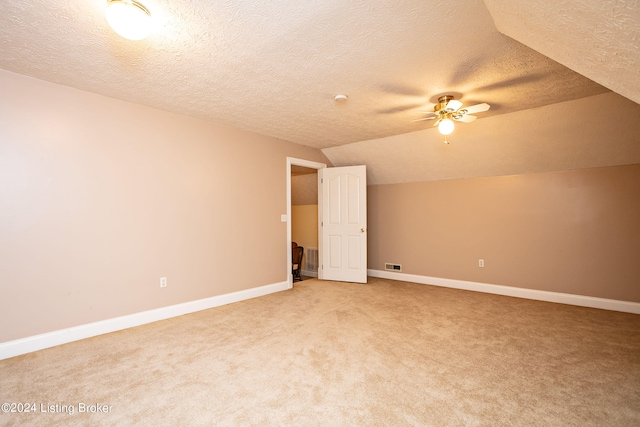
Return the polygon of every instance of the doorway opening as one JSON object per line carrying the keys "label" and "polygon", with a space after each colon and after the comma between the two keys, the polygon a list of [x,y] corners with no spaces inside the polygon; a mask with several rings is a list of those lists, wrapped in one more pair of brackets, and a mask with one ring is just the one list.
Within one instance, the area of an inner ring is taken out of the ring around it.
{"label": "doorway opening", "polygon": [[[305,249],[305,256],[309,256],[307,249],[318,249],[318,231],[317,226],[319,221],[318,214],[318,185],[317,170],[328,167],[326,164],[297,158],[287,157],[287,169],[286,173],[287,179],[287,275],[290,289],[293,285],[292,263],[293,219],[295,210],[297,225],[295,223],[297,243],[301,246],[307,245]],[[315,229],[311,226],[315,223]]]}

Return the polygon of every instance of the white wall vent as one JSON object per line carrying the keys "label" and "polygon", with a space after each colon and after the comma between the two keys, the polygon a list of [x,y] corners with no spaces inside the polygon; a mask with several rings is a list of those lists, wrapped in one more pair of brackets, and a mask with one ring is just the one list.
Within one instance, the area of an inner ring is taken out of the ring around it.
{"label": "white wall vent", "polygon": [[304,270],[309,271],[313,271],[318,272],[318,248],[305,248],[304,258],[305,258],[304,266]]}
{"label": "white wall vent", "polygon": [[385,264],[385,270],[392,271],[401,272],[402,270],[402,266],[398,264],[386,263]]}

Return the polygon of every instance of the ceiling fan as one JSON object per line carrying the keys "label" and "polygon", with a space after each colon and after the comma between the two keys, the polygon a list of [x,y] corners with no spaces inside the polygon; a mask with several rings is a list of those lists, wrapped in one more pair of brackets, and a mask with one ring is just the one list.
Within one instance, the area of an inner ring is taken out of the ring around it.
{"label": "ceiling fan", "polygon": [[452,133],[454,129],[454,120],[467,123],[473,122],[477,117],[470,114],[484,112],[490,109],[490,105],[486,103],[477,104],[469,107],[461,108],[463,104],[462,101],[454,100],[452,95],[445,95],[438,98],[438,104],[435,105],[434,112],[425,112],[428,116],[413,121],[420,121],[437,119],[434,126],[438,126],[438,129],[441,134],[445,135],[445,143],[447,143],[446,136]]}

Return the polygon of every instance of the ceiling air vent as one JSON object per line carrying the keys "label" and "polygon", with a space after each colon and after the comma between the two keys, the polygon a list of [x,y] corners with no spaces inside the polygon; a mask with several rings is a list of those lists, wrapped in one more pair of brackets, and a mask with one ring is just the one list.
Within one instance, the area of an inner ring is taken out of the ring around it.
{"label": "ceiling air vent", "polygon": [[398,264],[385,263],[385,270],[392,271],[401,272],[402,270],[402,266]]}

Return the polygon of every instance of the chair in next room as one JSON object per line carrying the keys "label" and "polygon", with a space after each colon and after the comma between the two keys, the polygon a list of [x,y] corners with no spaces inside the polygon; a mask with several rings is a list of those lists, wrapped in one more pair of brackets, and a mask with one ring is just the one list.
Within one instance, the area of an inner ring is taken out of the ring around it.
{"label": "chair in next room", "polygon": [[303,281],[301,274],[302,260],[304,252],[304,248],[301,246],[297,246],[292,248],[292,267],[293,281]]}

